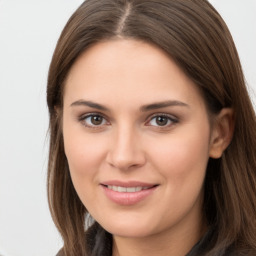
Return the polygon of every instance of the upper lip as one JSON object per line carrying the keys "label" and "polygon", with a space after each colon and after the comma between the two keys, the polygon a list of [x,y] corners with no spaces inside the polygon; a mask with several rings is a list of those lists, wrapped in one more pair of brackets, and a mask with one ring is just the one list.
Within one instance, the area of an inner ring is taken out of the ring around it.
{"label": "upper lip", "polygon": [[152,187],[158,185],[158,184],[149,183],[138,181],[125,181],[113,180],[109,180],[111,181],[106,181],[99,183],[102,185],[108,186],[112,186],[129,187]]}

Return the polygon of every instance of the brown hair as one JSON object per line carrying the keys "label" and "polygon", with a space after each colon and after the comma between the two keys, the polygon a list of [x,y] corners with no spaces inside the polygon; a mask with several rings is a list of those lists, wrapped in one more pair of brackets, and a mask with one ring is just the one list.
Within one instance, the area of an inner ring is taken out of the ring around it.
{"label": "brown hair", "polygon": [[220,255],[228,248],[234,248],[237,252],[250,249],[256,256],[256,151],[255,114],[247,92],[243,75],[238,55],[228,28],[216,10],[205,0],[86,0],[72,16],[66,25],[57,44],[49,70],[47,93],[47,100],[50,116],[50,146],[48,170],[48,196],[51,213],[54,221],[64,241],[63,253],[70,256],[85,255],[108,255],[103,251],[111,247],[111,238],[97,223],[93,225],[91,232],[85,232],[85,217],[87,210],[78,197],[71,180],[67,161],[64,150],[61,125],[62,119],[61,111],[56,115],[56,107],[62,110],[63,92],[66,78],[72,65],[81,54],[92,45],[100,41],[118,38],[129,38],[146,41],[163,49],[201,90],[210,113],[218,113],[224,106],[233,108],[235,115],[235,128],[233,138],[231,143],[220,159],[210,159],[207,171],[204,188],[204,208],[209,227],[213,229],[213,235],[203,255]]}

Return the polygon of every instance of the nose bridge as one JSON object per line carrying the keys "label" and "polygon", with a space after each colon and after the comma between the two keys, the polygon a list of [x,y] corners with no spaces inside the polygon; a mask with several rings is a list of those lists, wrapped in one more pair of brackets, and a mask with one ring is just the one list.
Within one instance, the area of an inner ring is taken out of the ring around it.
{"label": "nose bridge", "polygon": [[116,127],[113,133],[113,143],[108,155],[108,162],[113,166],[119,169],[123,169],[125,170],[131,167],[140,166],[145,162],[145,157],[140,143],[141,139],[138,131],[134,125],[124,123]]}

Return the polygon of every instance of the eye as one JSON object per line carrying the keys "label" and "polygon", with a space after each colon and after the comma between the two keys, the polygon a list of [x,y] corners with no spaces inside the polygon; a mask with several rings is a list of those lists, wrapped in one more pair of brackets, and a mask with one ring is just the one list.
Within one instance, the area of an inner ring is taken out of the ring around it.
{"label": "eye", "polygon": [[163,114],[158,114],[160,115],[156,115],[150,119],[147,123],[147,125],[161,127],[168,127],[172,125],[173,124],[177,123],[178,121],[177,119],[169,115]]}
{"label": "eye", "polygon": [[88,115],[81,117],[80,120],[85,126],[94,128],[95,127],[100,127],[104,125],[108,124],[107,120],[102,116],[98,114],[88,114]]}

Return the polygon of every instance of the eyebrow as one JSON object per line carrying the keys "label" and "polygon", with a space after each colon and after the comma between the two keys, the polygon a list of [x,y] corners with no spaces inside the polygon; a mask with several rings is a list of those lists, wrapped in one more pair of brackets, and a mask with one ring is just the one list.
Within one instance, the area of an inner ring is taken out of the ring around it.
{"label": "eyebrow", "polygon": [[108,108],[100,104],[90,101],[83,100],[79,100],[74,102],[69,106],[86,106],[97,109],[103,111],[111,111]]}
{"label": "eyebrow", "polygon": [[173,106],[189,107],[189,105],[180,101],[174,100],[170,100],[168,101],[158,102],[151,104],[141,106],[140,109],[143,113],[144,112],[157,109],[162,108]]}
{"label": "eyebrow", "polygon": [[[158,102],[141,106],[140,109],[141,112],[146,112],[152,110],[173,106],[189,107],[189,105],[180,101],[172,100],[167,100],[169,101]],[[102,105],[91,101],[83,100],[79,100],[74,102],[69,106],[86,106],[97,109],[102,111],[106,111],[110,112],[110,110],[106,107]]]}

